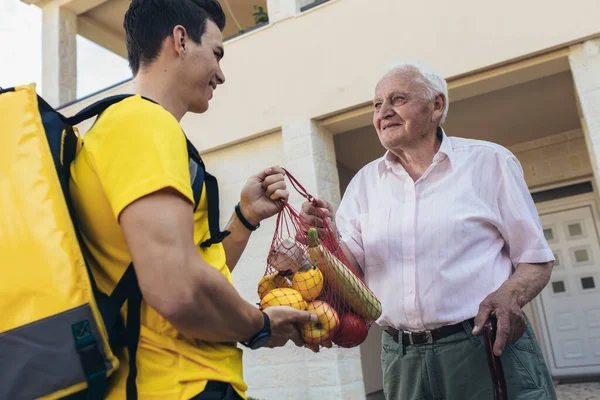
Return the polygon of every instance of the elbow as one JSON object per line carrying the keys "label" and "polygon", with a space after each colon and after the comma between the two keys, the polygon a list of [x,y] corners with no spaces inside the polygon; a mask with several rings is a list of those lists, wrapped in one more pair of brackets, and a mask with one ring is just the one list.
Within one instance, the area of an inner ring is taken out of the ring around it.
{"label": "elbow", "polygon": [[206,304],[202,297],[198,295],[198,290],[196,290],[188,284],[176,291],[157,296],[146,303],[151,307],[177,330],[183,334],[192,337],[196,336],[199,328],[201,328],[202,322],[206,322],[210,319],[207,311],[211,306]]}
{"label": "elbow", "polygon": [[153,296],[143,297],[148,305],[168,321],[174,325],[183,320],[189,313],[192,308],[193,302],[190,295],[186,293],[188,291],[182,288],[179,292],[165,292]]}
{"label": "elbow", "polygon": [[[203,298],[203,281],[190,265],[189,257],[179,255],[159,262],[163,265],[170,265],[169,269],[153,269],[153,276],[139,276],[140,287],[145,303],[173,325],[180,325],[189,319],[191,314],[195,317],[201,316],[206,308]],[[161,270],[164,273],[156,273]]]}

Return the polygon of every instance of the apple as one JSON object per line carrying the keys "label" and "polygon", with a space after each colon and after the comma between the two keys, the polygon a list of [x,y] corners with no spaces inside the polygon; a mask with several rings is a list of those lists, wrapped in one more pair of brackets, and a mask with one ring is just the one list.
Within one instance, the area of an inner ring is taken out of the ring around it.
{"label": "apple", "polygon": [[289,288],[278,288],[270,291],[263,297],[260,303],[260,309],[263,310],[269,307],[274,306],[289,306],[302,311],[307,308],[307,304],[302,297],[300,293],[293,289]]}
{"label": "apple", "polygon": [[308,270],[300,270],[294,274],[292,281],[292,288],[298,291],[306,301],[311,301],[317,298],[320,294],[323,288],[324,282],[324,277],[322,272],[315,266],[311,266]]}
{"label": "apple", "polygon": [[333,338],[333,343],[341,347],[348,348],[356,347],[365,341],[368,335],[369,327],[363,318],[353,313],[346,312],[341,314],[340,315],[340,319],[339,328],[336,335]]}
{"label": "apple", "polygon": [[315,300],[308,304],[306,310],[318,316],[318,320],[315,322],[307,322],[302,324],[301,331],[304,342],[309,345],[319,345],[328,342],[333,338],[337,331],[339,323],[339,318],[335,309],[325,302],[320,300]]}
{"label": "apple", "polygon": [[266,275],[259,281],[258,288],[258,295],[261,300],[268,292],[277,288],[290,288],[291,286],[288,280],[283,276],[278,273],[273,273],[275,274]]}

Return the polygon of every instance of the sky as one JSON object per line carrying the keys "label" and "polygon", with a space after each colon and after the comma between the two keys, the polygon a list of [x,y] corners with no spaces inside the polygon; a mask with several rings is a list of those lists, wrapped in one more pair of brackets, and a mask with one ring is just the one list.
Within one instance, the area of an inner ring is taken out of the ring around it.
{"label": "sky", "polygon": [[[0,0],[0,87],[8,87],[36,82],[38,94],[42,94],[43,85],[42,78],[42,12],[38,7],[28,5],[18,0]],[[78,35],[77,40],[77,99],[132,77],[127,63],[127,60]]]}

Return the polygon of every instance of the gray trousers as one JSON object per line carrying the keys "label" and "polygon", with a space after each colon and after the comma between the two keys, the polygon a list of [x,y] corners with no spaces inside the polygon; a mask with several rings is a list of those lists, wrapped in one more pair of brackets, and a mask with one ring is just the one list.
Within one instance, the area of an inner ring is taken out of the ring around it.
{"label": "gray trousers", "polygon": [[[467,322],[463,322],[464,330],[442,339],[432,344],[406,346],[396,343],[385,330],[382,337],[382,364],[384,379],[384,393],[387,400],[493,400],[493,386],[487,362],[485,346],[481,336],[476,337],[471,334],[472,326]],[[548,370],[530,324],[526,332],[517,342],[506,346],[501,358],[506,379],[509,400],[556,400],[555,390]]]}

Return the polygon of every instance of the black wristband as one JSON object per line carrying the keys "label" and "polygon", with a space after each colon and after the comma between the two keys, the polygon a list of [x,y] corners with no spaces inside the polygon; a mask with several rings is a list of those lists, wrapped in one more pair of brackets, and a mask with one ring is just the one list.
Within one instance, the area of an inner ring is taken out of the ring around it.
{"label": "black wristband", "polygon": [[254,226],[245,218],[240,209],[240,203],[238,202],[235,206],[235,212],[238,218],[247,229],[251,231],[255,231],[260,227],[260,223],[259,223],[255,226]]}

